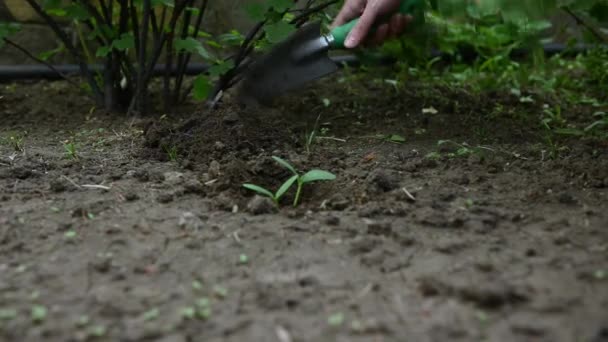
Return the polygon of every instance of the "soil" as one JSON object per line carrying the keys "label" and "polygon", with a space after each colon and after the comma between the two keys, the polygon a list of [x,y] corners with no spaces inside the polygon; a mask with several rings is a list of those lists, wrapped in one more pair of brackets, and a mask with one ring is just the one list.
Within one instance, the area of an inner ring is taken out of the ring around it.
{"label": "soil", "polygon": [[[2,85],[0,96],[0,278],[0,340],[5,341],[414,341],[608,341],[608,160],[605,142],[567,141],[554,150],[542,143],[543,133],[536,128],[541,105],[523,104],[505,94],[474,95],[461,90],[413,84],[404,89],[363,80],[343,84],[338,80],[328,80],[312,89],[282,100],[272,108],[238,107],[228,97],[215,112],[194,105],[179,109],[183,113],[138,119],[100,112],[63,82]],[[288,192],[279,207],[241,187],[247,182],[275,189],[291,175],[270,157],[281,156],[302,171],[318,168],[335,173],[337,180],[305,185],[300,207],[290,206],[295,191]],[[317,137],[309,147],[305,137],[316,125]],[[75,153],[65,154],[67,141],[75,144]],[[569,115],[578,115],[587,109],[580,108]]]}

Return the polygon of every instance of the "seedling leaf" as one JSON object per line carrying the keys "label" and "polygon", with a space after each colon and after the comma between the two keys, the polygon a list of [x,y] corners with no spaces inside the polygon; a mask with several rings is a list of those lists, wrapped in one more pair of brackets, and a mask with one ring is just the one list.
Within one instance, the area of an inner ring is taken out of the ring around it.
{"label": "seedling leaf", "polygon": [[333,180],[337,177],[333,174],[329,172],[321,170],[311,170],[301,177],[301,182],[304,183],[308,183],[316,181]]}
{"label": "seedling leaf", "polygon": [[283,159],[282,159],[279,157],[273,156],[272,158],[278,163],[289,170],[295,175],[297,175],[298,174],[296,170],[293,166]]}
{"label": "seedling leaf", "polygon": [[298,178],[298,176],[296,175],[294,175],[285,182],[283,184],[278,190],[275,196],[275,197],[277,200],[288,191],[291,186],[295,183]]}
{"label": "seedling leaf", "polygon": [[272,199],[274,199],[274,195],[269,191],[268,190],[256,185],[252,184],[243,184],[243,188],[244,187],[257,193],[262,195],[267,196]]}

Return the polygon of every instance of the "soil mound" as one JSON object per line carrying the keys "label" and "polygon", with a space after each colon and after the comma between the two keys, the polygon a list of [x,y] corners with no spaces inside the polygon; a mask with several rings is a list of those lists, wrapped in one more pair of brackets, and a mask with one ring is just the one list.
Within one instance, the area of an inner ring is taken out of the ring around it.
{"label": "soil mound", "polygon": [[145,130],[145,146],[161,160],[170,159],[171,154],[175,154],[191,163],[200,164],[206,164],[213,160],[224,161],[228,158],[232,160],[236,158],[246,160],[262,152],[280,149],[297,144],[297,140],[290,131],[286,121],[278,110],[263,108],[245,108],[234,105],[226,105],[219,109],[195,114],[187,120],[177,123],[158,121],[150,123]]}

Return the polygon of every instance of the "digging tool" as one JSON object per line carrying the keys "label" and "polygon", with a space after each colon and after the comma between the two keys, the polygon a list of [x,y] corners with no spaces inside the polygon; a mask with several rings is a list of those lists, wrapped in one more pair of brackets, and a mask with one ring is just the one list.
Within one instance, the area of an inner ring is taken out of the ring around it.
{"label": "digging tool", "polygon": [[[359,17],[341,26],[334,28],[330,33],[322,35],[320,22],[307,24],[294,33],[284,41],[278,44],[269,52],[257,60],[244,75],[241,87],[241,97],[245,99],[253,99],[262,104],[268,104],[276,97],[284,93],[298,88],[308,83],[333,73],[338,70],[338,66],[329,56],[329,50],[344,49],[345,40],[352,29],[357,25]],[[423,14],[424,0],[403,0],[398,11],[400,13],[413,15],[415,21],[423,20]],[[376,30],[372,29],[371,36]]]}

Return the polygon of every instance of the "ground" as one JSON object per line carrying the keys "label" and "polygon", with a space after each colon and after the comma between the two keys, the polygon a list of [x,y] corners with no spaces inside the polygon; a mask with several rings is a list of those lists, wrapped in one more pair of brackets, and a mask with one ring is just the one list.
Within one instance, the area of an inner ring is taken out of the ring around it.
{"label": "ground", "polygon": [[[355,80],[348,86],[329,80],[315,88],[285,99],[272,108],[241,108],[227,100],[212,112],[200,106],[183,108],[182,113],[136,119],[93,109],[87,99],[62,82],[2,85],[0,96],[0,157],[0,340],[5,341],[391,341],[608,341],[608,161],[605,143],[585,141],[568,142],[565,148],[547,147],[537,126],[523,125],[517,112],[535,113],[539,108],[496,95],[475,96],[463,90],[416,86],[395,89],[390,85]],[[293,190],[286,194],[279,207],[241,187],[248,182],[275,189],[291,175],[270,157],[281,156],[303,172],[316,167],[336,174],[337,180],[305,185],[301,206],[292,208]],[[316,128],[317,138],[308,146],[305,136]],[[496,114],[496,108],[513,108]]]}

